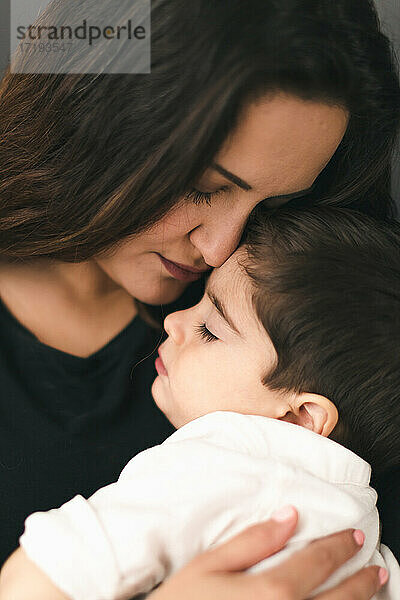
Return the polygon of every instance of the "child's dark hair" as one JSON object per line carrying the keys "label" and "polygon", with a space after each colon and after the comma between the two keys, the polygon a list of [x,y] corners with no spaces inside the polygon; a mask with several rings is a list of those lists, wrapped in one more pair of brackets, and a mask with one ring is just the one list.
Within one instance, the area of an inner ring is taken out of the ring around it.
{"label": "child's dark hair", "polygon": [[257,315],[274,344],[278,357],[275,367],[265,377],[263,383],[272,389],[317,393],[329,398],[338,408],[339,421],[330,437],[358,454],[370,463],[374,474],[380,474],[400,463],[400,224],[396,222],[381,223],[352,210],[328,207],[302,210],[281,209],[267,216],[259,210],[249,224],[244,241],[248,250],[243,266],[254,284],[253,303]]}

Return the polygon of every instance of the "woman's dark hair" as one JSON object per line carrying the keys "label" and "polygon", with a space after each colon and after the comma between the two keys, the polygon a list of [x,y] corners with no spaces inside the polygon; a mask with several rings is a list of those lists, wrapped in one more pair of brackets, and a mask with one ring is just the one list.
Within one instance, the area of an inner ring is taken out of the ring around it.
{"label": "woman's dark hair", "polygon": [[257,317],[269,335],[277,353],[276,365],[264,375],[263,383],[270,389],[321,394],[330,399],[338,409],[339,421],[330,437],[354,451],[370,463],[376,476],[400,464],[400,223],[379,222],[358,212],[336,207],[315,207],[303,210],[283,208],[268,217],[260,210],[250,220],[245,241],[248,249],[242,266],[253,283],[252,300]]}
{"label": "woman's dark hair", "polygon": [[[115,245],[125,237],[142,231],[166,214],[191,189],[236,124],[243,105],[267,92],[283,91],[299,97],[348,107],[351,116],[345,138],[320,178],[310,201],[351,206],[385,219],[394,210],[390,194],[390,164],[399,122],[400,92],[389,40],[381,33],[372,0],[221,0],[217,1],[152,0],[152,74],[135,75],[89,74],[19,74],[7,72],[0,86],[0,254],[4,259],[46,257],[69,261],[85,260]],[[131,0],[100,0],[108,5],[117,22],[125,22],[133,12]],[[95,18],[100,6],[98,0],[73,4],[74,20]],[[54,17],[71,4],[64,0],[56,0],[45,10]],[[74,58],[84,71],[89,57],[83,54]]]}

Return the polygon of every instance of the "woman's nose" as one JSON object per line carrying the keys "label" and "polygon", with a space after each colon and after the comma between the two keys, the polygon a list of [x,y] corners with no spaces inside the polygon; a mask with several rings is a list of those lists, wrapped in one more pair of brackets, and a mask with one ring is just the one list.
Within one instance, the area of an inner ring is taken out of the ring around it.
{"label": "woman's nose", "polygon": [[187,311],[178,311],[168,315],[164,320],[164,328],[169,337],[177,344],[182,344],[184,340],[184,321],[181,315]]}
{"label": "woman's nose", "polygon": [[226,223],[216,222],[211,226],[201,225],[192,231],[189,236],[191,242],[201,253],[205,262],[212,267],[219,267],[231,256],[238,246],[247,220],[244,219],[236,223],[224,222]]}

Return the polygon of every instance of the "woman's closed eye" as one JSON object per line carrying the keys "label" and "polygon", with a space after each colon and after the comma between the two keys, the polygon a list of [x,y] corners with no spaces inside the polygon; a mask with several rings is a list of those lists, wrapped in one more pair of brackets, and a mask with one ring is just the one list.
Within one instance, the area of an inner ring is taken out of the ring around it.
{"label": "woman's closed eye", "polygon": [[203,339],[208,342],[214,341],[219,339],[212,333],[208,330],[205,324],[206,323],[195,326],[195,330],[198,335]]}
{"label": "woman's closed eye", "polygon": [[[267,197],[260,201],[260,204],[265,204],[267,208],[275,208],[290,202],[295,202],[299,200],[304,200],[313,191],[316,186],[315,182],[311,187],[305,190],[289,194]],[[193,201],[195,205],[207,204],[209,206],[211,205],[211,201],[216,197],[231,189],[227,184],[212,192],[204,192],[194,188],[187,193],[186,192],[185,198]]]}
{"label": "woman's closed eye", "polygon": [[191,199],[195,205],[199,205],[205,203],[208,205],[211,205],[211,200],[229,189],[229,186],[223,186],[217,190],[213,192],[203,192],[197,189],[193,189],[186,194],[186,199]]}

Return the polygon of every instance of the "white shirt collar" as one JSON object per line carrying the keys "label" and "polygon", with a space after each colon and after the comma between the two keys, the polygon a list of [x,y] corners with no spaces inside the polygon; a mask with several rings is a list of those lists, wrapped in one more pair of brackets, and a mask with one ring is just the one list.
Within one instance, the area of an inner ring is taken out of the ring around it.
{"label": "white shirt collar", "polygon": [[227,411],[216,411],[196,419],[185,425],[168,438],[167,442],[187,438],[206,438],[209,442],[219,446],[248,453],[259,458],[271,456],[292,465],[308,471],[320,478],[333,483],[347,483],[368,486],[370,481],[371,467],[366,461],[351,451],[330,439],[322,436],[300,426],[290,423],[257,415],[248,415]]}

